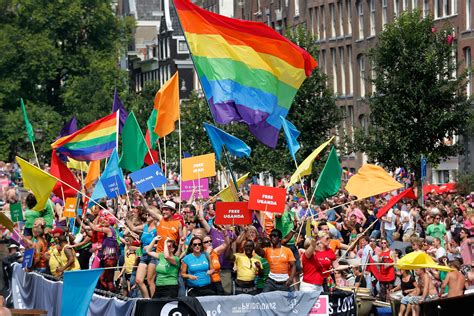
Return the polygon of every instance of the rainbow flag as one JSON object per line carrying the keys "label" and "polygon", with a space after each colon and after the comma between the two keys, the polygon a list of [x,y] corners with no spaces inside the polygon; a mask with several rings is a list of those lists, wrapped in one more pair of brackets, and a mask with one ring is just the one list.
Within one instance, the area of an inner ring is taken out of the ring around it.
{"label": "rainbow flag", "polygon": [[118,128],[117,123],[117,114],[113,113],[90,124],[70,135],[62,137],[51,144],[51,147],[60,153],[79,161],[88,161],[99,160],[110,156],[117,143],[117,132]]}
{"label": "rainbow flag", "polygon": [[281,125],[280,116],[286,117],[297,91],[305,79],[318,64],[307,52],[262,23],[244,21],[225,17],[205,10],[193,4],[188,0],[174,0],[175,5],[199,76],[213,115],[217,123],[226,124],[236,120],[247,124],[252,134],[261,142],[272,148],[276,146]]}

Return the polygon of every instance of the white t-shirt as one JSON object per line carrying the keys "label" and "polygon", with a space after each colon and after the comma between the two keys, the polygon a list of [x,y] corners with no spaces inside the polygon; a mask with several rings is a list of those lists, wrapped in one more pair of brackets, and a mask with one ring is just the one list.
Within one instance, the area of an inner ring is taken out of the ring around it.
{"label": "white t-shirt", "polygon": [[390,209],[386,215],[385,216],[385,217],[387,220],[390,219],[390,222],[385,222],[384,220],[384,228],[385,230],[389,230],[391,231],[396,229],[396,224],[395,226],[396,218],[395,214],[394,214],[392,209]]}
{"label": "white t-shirt", "polygon": [[441,247],[437,249],[436,252],[436,259],[438,259],[446,255],[446,250],[442,247]]}
{"label": "white t-shirt", "polygon": [[[410,217],[410,213],[405,209],[405,210],[402,210],[400,215],[401,217],[401,221],[403,224],[402,226],[403,231],[406,232],[406,231],[409,227],[410,223],[409,221]],[[409,220],[405,223],[403,223],[404,221],[405,220]]]}

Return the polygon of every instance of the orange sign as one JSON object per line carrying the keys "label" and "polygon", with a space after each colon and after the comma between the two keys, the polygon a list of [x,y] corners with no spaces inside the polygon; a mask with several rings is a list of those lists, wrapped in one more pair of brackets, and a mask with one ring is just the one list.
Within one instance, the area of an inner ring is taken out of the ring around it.
{"label": "orange sign", "polygon": [[75,218],[76,216],[75,210],[76,206],[77,198],[71,197],[67,198],[66,199],[66,200],[63,212],[63,216],[67,218]]}
{"label": "orange sign", "polygon": [[213,153],[211,154],[207,154],[188,158],[182,159],[182,170],[183,174],[181,179],[185,181],[188,180],[193,180],[215,176],[216,175],[215,164],[215,154]]}

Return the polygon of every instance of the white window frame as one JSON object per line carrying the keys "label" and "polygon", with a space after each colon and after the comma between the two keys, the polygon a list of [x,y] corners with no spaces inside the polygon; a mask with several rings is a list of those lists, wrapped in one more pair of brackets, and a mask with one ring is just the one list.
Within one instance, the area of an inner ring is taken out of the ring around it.
{"label": "white window frame", "polygon": [[358,3],[357,7],[358,17],[358,37],[359,39],[363,39],[364,37],[364,18],[363,5],[363,1],[361,0]]}
{"label": "white window frame", "polygon": [[177,52],[179,54],[188,54],[189,52],[189,48],[188,48],[185,50],[180,50],[180,43],[183,42],[186,44],[187,44],[185,38],[183,37],[179,37],[181,38],[176,38]]}
{"label": "white window frame", "polygon": [[347,0],[346,3],[347,21],[347,34],[350,35],[352,34],[352,4],[351,0]]}
{"label": "white window frame", "polygon": [[427,17],[429,15],[430,11],[429,0],[423,0],[423,17]]}
{"label": "white window frame", "polygon": [[329,5],[330,14],[331,32],[331,38],[335,38],[337,37],[336,30],[336,22],[337,24],[336,17],[335,5],[336,4],[332,3],[330,4]]}
{"label": "white window frame", "polygon": [[375,36],[376,30],[376,23],[375,25],[376,19],[375,0],[369,0],[370,18],[370,36]]}
{"label": "white window frame", "polygon": [[346,94],[346,85],[345,64],[344,51],[344,47],[339,47],[340,66],[341,72],[340,74],[341,78],[341,93],[344,97]]}
{"label": "white window frame", "polygon": [[472,11],[473,7],[472,4],[472,0],[466,0],[466,11],[465,9],[466,15],[466,19],[465,17],[466,25],[466,30],[471,30],[472,28]]}
{"label": "white window frame", "polygon": [[412,0],[411,7],[412,10],[417,9],[418,5],[418,0]]}
{"label": "white window frame", "polygon": [[465,47],[464,50],[465,68],[467,71],[467,82],[466,89],[467,95],[468,97],[472,95],[473,94],[473,90],[472,88],[473,84],[472,63],[472,52],[470,47]]}
{"label": "white window frame", "polygon": [[381,0],[382,14],[382,26],[386,25],[388,22],[388,5],[387,0]]}
{"label": "white window frame", "polygon": [[404,11],[408,9],[408,0],[402,0],[402,11]]}
{"label": "white window frame", "polygon": [[353,72],[352,53],[352,48],[351,46],[347,46],[347,54],[348,66],[349,74],[348,72],[349,80],[349,94],[352,95],[353,95]]}
{"label": "white window frame", "polygon": [[320,40],[322,39],[320,29],[320,7],[315,7],[315,18],[316,28],[315,33],[316,31],[316,35]]}
{"label": "white window frame", "polygon": [[337,3],[338,25],[338,31],[340,36],[344,35],[343,15],[343,5],[342,1],[340,1]]}
{"label": "white window frame", "polygon": [[335,95],[338,95],[338,80],[337,67],[336,50],[335,48],[331,48],[332,67],[333,83],[333,90]]}
{"label": "white window frame", "polygon": [[320,7],[321,25],[321,35],[322,33],[321,39],[325,39],[326,37],[326,29],[325,12],[325,7],[324,5]]}
{"label": "white window frame", "polygon": [[394,0],[394,17],[398,17],[400,14],[400,0]]}
{"label": "white window frame", "polygon": [[365,80],[365,60],[364,55],[359,55],[357,61],[359,69],[359,74],[360,96],[361,98],[365,98],[366,93]]}
{"label": "white window frame", "polygon": [[294,0],[294,10],[295,8],[294,16],[296,17],[300,15],[300,7],[299,0]]}

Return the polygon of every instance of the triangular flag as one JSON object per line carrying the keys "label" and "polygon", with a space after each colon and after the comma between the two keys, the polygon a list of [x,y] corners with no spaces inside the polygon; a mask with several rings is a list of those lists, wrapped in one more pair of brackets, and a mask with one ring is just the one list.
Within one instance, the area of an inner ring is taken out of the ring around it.
{"label": "triangular flag", "polygon": [[385,205],[378,210],[376,217],[379,218],[383,217],[395,204],[403,198],[415,200],[417,199],[416,195],[415,195],[413,187],[412,187],[405,190],[397,195],[393,196]]}
{"label": "triangular flag", "polygon": [[72,117],[71,120],[65,123],[60,132],[59,138],[62,137],[69,135],[77,131],[77,121],[76,117]]}
{"label": "triangular flag", "polygon": [[112,114],[120,110],[119,117],[119,133],[122,133],[122,130],[126,120],[128,116],[128,113],[125,108],[119,97],[117,90],[117,88],[115,88],[114,93],[114,98],[112,110]]}
{"label": "triangular flag", "polygon": [[245,156],[249,157],[251,152],[251,148],[244,142],[238,138],[221,130],[214,126],[204,122],[204,126],[207,132],[217,158],[220,162],[222,155],[222,146],[225,145],[226,149],[233,155],[239,157]]}
{"label": "triangular flag", "polygon": [[293,159],[294,160],[296,161],[295,155],[298,150],[300,149],[300,145],[297,140],[297,139],[300,134],[300,133],[293,124],[282,116],[280,116],[280,118],[284,132],[287,143],[288,148]]}
{"label": "triangular flag", "polygon": [[[119,162],[118,155],[116,149],[114,149],[102,174],[94,189],[93,193],[91,197],[91,200],[97,201],[107,196],[106,191],[104,187],[104,183],[108,179],[112,178],[118,183],[123,186],[125,186],[125,183],[122,171],[119,166]],[[93,205],[93,202],[90,202],[89,205]]]}
{"label": "triangular flag", "polygon": [[139,170],[143,165],[145,157],[148,151],[148,149],[144,139],[142,131],[140,129],[139,125],[133,112],[131,112],[128,117],[123,128],[122,137],[122,154],[119,164],[121,168],[128,170],[132,172]]}
{"label": "triangular flag", "polygon": [[[229,186],[225,188],[218,193],[217,194],[223,202],[236,202],[235,196],[233,194],[230,186]],[[249,174],[248,172],[247,174],[246,174],[238,179],[237,182],[237,186],[240,187],[245,181],[248,178]]]}
{"label": "triangular flag", "polygon": [[[59,181],[58,180],[56,184],[53,189],[54,194],[60,198],[67,197],[75,197],[80,189],[80,184],[72,173],[62,162],[57,155],[55,149],[52,152],[50,172],[53,176],[68,184],[67,185]],[[71,186],[77,190],[72,189],[70,186]]]}
{"label": "triangular flag", "polygon": [[357,196],[358,199],[361,199],[373,196],[390,191],[396,190],[401,188],[404,186],[392,178],[384,169],[379,166],[368,164],[364,164],[359,170],[357,174],[351,177],[346,185],[345,189],[352,195]]}
{"label": "triangular flag", "polygon": [[342,170],[337,153],[333,146],[329,155],[325,165],[317,181],[314,196],[316,204],[321,204],[326,199],[337,194],[340,188],[341,182]]}
{"label": "triangular flag", "polygon": [[334,136],[326,142],[322,144],[316,149],[300,164],[295,172],[291,177],[290,181],[288,185],[290,186],[298,182],[301,177],[311,174],[312,170],[312,165],[317,156],[327,147],[334,137]]}
{"label": "triangular flag", "polygon": [[0,212],[0,225],[4,226],[6,228],[11,232],[14,232],[14,224],[11,219],[6,216],[3,212]]}
{"label": "triangular flag", "polygon": [[147,134],[149,138],[149,143],[147,142],[148,146],[149,144],[150,149],[155,149],[156,147],[156,143],[159,138],[159,136],[155,133],[155,129],[157,118],[157,110],[153,109],[147,121]]}
{"label": "triangular flag", "polygon": [[100,174],[100,160],[95,160],[97,161],[92,161],[90,162],[88,170],[87,175],[84,181],[84,186],[88,189],[93,185],[95,181],[99,178]]}
{"label": "triangular flag", "polygon": [[23,115],[24,120],[26,127],[27,134],[30,141],[30,142],[34,142],[35,140],[35,136],[33,128],[31,124],[28,119],[26,109],[22,98],[20,99],[21,103],[21,108]]}
{"label": "triangular flag", "polygon": [[61,315],[78,316],[83,316],[87,315],[89,307],[95,288],[100,277],[104,270],[105,269],[91,269],[89,270],[65,271],[64,273],[61,308]]}
{"label": "triangular flag", "polygon": [[23,184],[26,188],[30,189],[35,196],[37,203],[33,208],[33,210],[41,211],[45,208],[46,204],[51,193],[57,181],[53,176],[29,163],[21,158],[17,156],[16,159],[21,169],[22,173]]}
{"label": "triangular flag", "polygon": [[180,118],[179,101],[179,81],[178,72],[176,72],[159,90],[156,95],[154,101],[154,108],[158,111],[155,128],[154,130],[159,137],[163,137],[175,130],[175,122]]}

